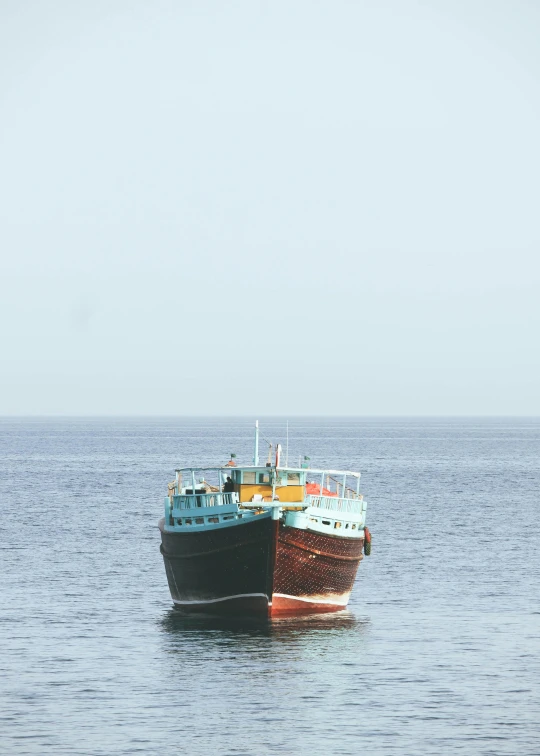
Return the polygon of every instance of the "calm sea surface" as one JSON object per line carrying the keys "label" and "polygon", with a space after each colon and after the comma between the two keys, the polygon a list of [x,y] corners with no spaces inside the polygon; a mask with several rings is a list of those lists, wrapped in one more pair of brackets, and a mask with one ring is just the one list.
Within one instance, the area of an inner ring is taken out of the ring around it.
{"label": "calm sea surface", "polygon": [[[156,528],[162,509],[162,498],[176,465],[224,463],[232,451],[248,463],[252,452],[252,423],[243,419],[4,419],[0,420],[0,752],[4,754],[62,754],[91,756],[121,754],[389,754],[540,755],[540,419],[357,419],[294,420],[290,422],[290,461],[308,453],[312,465],[361,469],[373,545],[372,556],[362,561],[348,611],[332,616],[261,622],[184,619],[172,610]],[[274,419],[261,421],[263,435],[283,443],[285,423]]]}

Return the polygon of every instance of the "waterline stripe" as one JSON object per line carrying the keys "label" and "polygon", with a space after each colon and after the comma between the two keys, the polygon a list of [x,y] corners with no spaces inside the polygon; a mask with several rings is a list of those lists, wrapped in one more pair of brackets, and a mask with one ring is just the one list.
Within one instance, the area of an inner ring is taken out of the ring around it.
{"label": "waterline stripe", "polygon": [[260,597],[265,598],[268,602],[268,596],[263,593],[249,593],[245,594],[240,594],[218,598],[212,599],[188,600],[179,600],[173,599],[173,603],[180,605],[209,604],[221,602],[234,599],[243,598]]}
{"label": "waterline stripe", "polygon": [[277,597],[312,603],[323,604],[335,605],[340,606],[346,606],[348,602],[342,602],[334,600],[312,598],[295,596],[279,593],[274,593],[273,598]]}

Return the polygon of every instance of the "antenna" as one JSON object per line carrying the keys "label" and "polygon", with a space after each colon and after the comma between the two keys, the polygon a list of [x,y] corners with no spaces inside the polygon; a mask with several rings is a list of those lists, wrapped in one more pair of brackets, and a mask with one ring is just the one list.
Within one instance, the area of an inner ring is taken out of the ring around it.
{"label": "antenna", "polygon": [[267,467],[271,466],[272,460],[272,452],[273,446],[272,442],[263,436],[262,435],[263,440],[268,444],[269,448],[268,453],[268,457],[266,465]]}
{"label": "antenna", "polygon": [[256,420],[255,425],[255,442],[254,455],[253,462],[255,466],[259,466],[259,450],[258,452],[259,444],[259,422],[260,421]]}

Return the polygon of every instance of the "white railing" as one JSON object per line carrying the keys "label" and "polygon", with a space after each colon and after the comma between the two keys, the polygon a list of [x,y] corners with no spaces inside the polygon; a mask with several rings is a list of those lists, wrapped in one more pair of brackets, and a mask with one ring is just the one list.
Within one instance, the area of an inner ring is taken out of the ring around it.
{"label": "white railing", "polygon": [[238,495],[236,492],[228,493],[222,493],[214,492],[212,493],[202,493],[177,495],[173,496],[173,505],[175,509],[192,509],[204,507],[212,507],[235,504],[238,504]]}
{"label": "white railing", "polygon": [[348,499],[344,498],[315,495],[307,495],[305,501],[311,507],[342,512],[359,513],[363,513],[363,503],[362,499]]}

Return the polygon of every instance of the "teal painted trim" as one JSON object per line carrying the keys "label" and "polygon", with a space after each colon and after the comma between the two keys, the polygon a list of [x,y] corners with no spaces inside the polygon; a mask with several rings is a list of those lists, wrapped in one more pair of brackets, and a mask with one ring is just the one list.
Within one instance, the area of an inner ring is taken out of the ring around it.
{"label": "teal painted trim", "polygon": [[360,539],[364,537],[363,524],[363,516],[353,515],[344,516],[334,511],[329,510],[313,509],[311,508],[302,512],[285,512],[284,525],[304,530],[345,538]]}
{"label": "teal painted trim", "polygon": [[184,509],[190,509],[209,508],[215,506],[228,506],[232,505],[236,506],[238,503],[238,495],[236,492],[230,493],[225,493],[213,492],[204,494],[181,494],[173,496],[173,505],[177,508]]}
{"label": "teal painted trim", "polygon": [[185,508],[172,507],[172,516],[177,518],[186,517],[193,517],[197,516],[202,517],[224,514],[234,513],[238,512],[238,504],[230,504],[228,505],[223,505],[211,507],[198,507],[189,509]]}
{"label": "teal painted trim", "polygon": [[304,512],[309,517],[314,517],[318,518],[331,519],[335,521],[340,521],[359,524],[364,525],[365,516],[363,512],[351,512],[337,511],[333,509],[314,507],[308,507]]}
{"label": "teal painted trim", "polygon": [[[208,531],[213,529],[215,530],[229,527],[240,526],[254,521],[255,518],[262,519],[270,519],[272,512],[270,511],[256,515],[248,511],[235,514],[231,520],[227,520],[216,523],[211,523],[184,525],[184,519],[195,519],[195,517],[187,516],[182,516],[182,526],[176,524],[171,526],[166,518],[164,525],[165,532],[172,533],[183,533]],[[199,512],[199,518],[201,517]]]}
{"label": "teal painted trim", "polygon": [[346,499],[339,497],[334,497],[314,495],[306,495],[304,505],[308,507],[314,507],[331,510],[341,513],[349,512],[350,513],[361,513],[366,511],[367,507],[367,502],[363,499]]}
{"label": "teal painted trim", "polygon": [[[238,513],[238,504],[235,502],[214,506],[198,506],[187,508],[178,505],[186,502],[191,503],[203,498],[202,494],[201,496],[181,496],[165,497],[164,502],[164,509],[165,521],[169,524],[170,518],[201,517],[216,516],[234,514]],[[228,494],[225,495],[230,498]]]}

